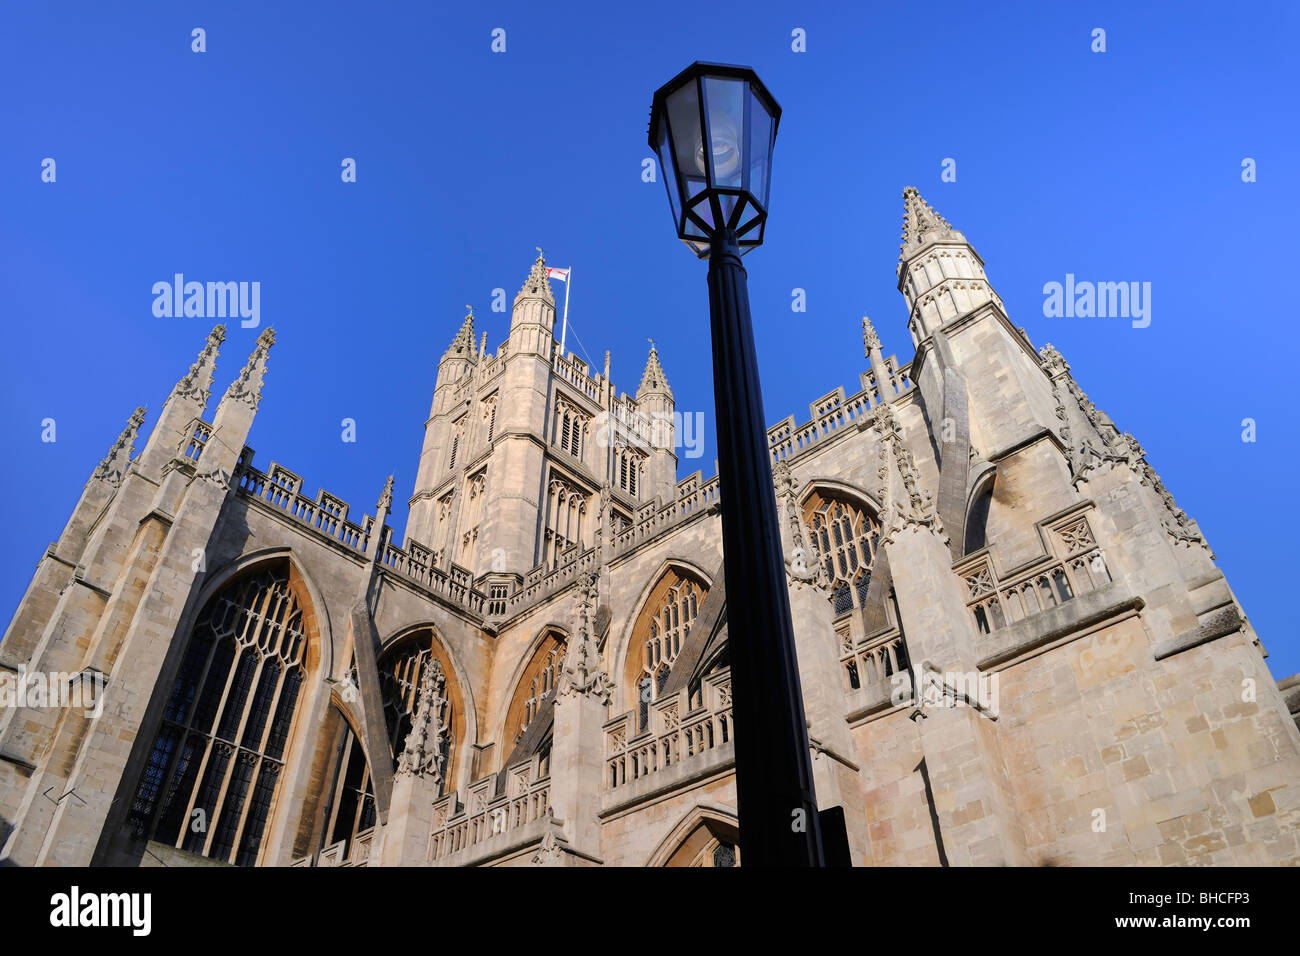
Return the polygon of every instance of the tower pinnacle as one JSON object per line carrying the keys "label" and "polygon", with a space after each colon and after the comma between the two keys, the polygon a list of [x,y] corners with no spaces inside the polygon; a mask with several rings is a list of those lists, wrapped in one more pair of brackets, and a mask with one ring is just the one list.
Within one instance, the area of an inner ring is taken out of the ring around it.
{"label": "tower pinnacle", "polygon": [[516,301],[521,297],[528,295],[540,295],[554,302],[554,298],[547,274],[547,269],[543,253],[538,247],[538,254],[528,276],[516,297]]}
{"label": "tower pinnacle", "polygon": [[476,355],[476,338],[474,326],[474,316],[472,307],[467,305],[467,314],[459,330],[448,349],[446,355],[473,359]]}
{"label": "tower pinnacle", "polygon": [[645,393],[656,392],[666,394],[671,397],[672,392],[658,357],[657,349],[653,341],[649,339],[651,346],[646,364],[637,394],[638,401]]}
{"label": "tower pinnacle", "polygon": [[220,404],[241,402],[250,406],[253,411],[257,410],[261,397],[261,392],[267,365],[269,350],[276,340],[274,328],[268,328],[259,336],[254,350],[237,377],[228,388]]}
{"label": "tower pinnacle", "polygon": [[177,383],[173,390],[173,395],[192,399],[198,402],[201,407],[206,406],[214,373],[218,351],[226,336],[226,327],[222,324],[217,324],[209,334],[203,348],[185,376]]}
{"label": "tower pinnacle", "polygon": [[925,242],[937,239],[950,239],[961,242],[965,241],[964,236],[956,230],[923,199],[916,187],[910,186],[903,190],[904,210],[902,241],[900,248],[900,259],[906,258],[919,249]]}
{"label": "tower pinnacle", "polygon": [[862,316],[862,334],[864,345],[864,354],[869,358],[871,354],[872,350],[877,350],[881,348],[881,342],[868,316]]}
{"label": "tower pinnacle", "polygon": [[143,406],[136,408],[128,423],[107,455],[99,465],[93,474],[93,478],[105,480],[114,485],[120,484],[122,477],[130,463],[133,446],[146,414],[145,409]]}

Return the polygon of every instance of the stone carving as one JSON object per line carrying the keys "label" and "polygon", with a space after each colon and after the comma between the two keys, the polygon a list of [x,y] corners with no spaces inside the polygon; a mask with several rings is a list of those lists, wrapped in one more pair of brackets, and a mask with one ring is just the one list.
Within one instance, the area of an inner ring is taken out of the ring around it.
{"label": "stone carving", "polygon": [[1139,483],[1152,489],[1160,498],[1167,512],[1161,522],[1168,536],[1177,543],[1204,547],[1213,560],[1215,556],[1197,525],[1176,503],[1173,497],[1145,457],[1145,451],[1132,435],[1126,433],[1122,436],[1127,453],[1125,459],[1139,476]]}
{"label": "stone carving", "polygon": [[219,347],[225,340],[226,330],[224,325],[218,324],[209,334],[204,347],[184,377],[177,383],[172,392],[173,396],[191,399],[201,406],[206,405],[210,397],[210,387]]}
{"label": "stone carving", "polygon": [[532,864],[538,866],[557,866],[561,864],[563,853],[559,846],[554,827],[549,827],[547,831],[539,845],[537,851],[531,859]]}
{"label": "stone carving", "polygon": [[935,533],[947,545],[948,539],[930,493],[923,486],[911,452],[906,447],[901,425],[891,404],[882,404],[874,410],[873,426],[881,433],[877,473],[881,483],[880,487],[882,543],[894,541],[899,532],[908,527],[925,528]]}
{"label": "stone carving", "polygon": [[778,499],[778,507],[786,512],[792,545],[789,558],[785,562],[790,583],[797,589],[809,585],[817,586],[823,584],[820,564],[807,545],[804,535],[803,523],[798,509],[797,492],[798,484],[786,462],[780,460],[773,468],[774,483]]}
{"label": "stone carving", "polygon": [[864,345],[865,356],[869,358],[872,351],[881,349],[881,342],[868,317],[863,315],[862,320],[862,334]]}
{"label": "stone carving", "polygon": [[391,511],[393,496],[394,476],[390,474],[377,504],[377,510],[387,512]]}
{"label": "stone carving", "polygon": [[439,660],[431,657],[424,666],[411,726],[397,769],[397,775],[430,775],[435,784],[441,784],[443,778],[444,742],[447,736],[446,713],[447,700],[443,695],[445,680]]}
{"label": "stone carving", "polygon": [[276,340],[274,329],[268,328],[258,338],[256,347],[236,379],[229,387],[223,399],[223,403],[227,400],[244,403],[255,412],[260,404],[261,393],[269,350]]}
{"label": "stone carving", "polygon": [[92,474],[92,479],[106,482],[114,486],[119,485],[130,463],[134,448],[134,443],[147,411],[141,406],[136,408],[124,429],[106,456]]}
{"label": "stone carving", "polygon": [[585,572],[577,577],[578,607],[575,634],[567,643],[557,691],[559,697],[574,695],[595,695],[603,704],[609,702],[613,687],[602,666],[596,644],[594,616],[597,604],[599,575],[595,572]]}
{"label": "stone carving", "polygon": [[220,468],[214,468],[210,470],[197,475],[197,479],[214,485],[219,489],[225,491],[229,491],[231,487],[231,479],[229,474]]}

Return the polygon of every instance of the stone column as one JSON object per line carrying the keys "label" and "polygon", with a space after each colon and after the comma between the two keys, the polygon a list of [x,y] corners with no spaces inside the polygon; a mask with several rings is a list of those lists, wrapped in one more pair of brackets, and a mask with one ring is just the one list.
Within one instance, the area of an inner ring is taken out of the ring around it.
{"label": "stone column", "polygon": [[[949,860],[956,865],[1023,865],[1028,862],[1025,842],[999,752],[993,709],[981,710],[959,692],[984,680],[977,668],[976,635],[966,604],[964,585],[952,571],[947,538],[931,497],[920,484],[920,476],[903,441],[903,430],[891,405],[879,408],[875,422],[882,435],[879,454],[880,498],[883,504],[883,538],[911,663],[913,712],[930,778],[942,838]],[[926,691],[937,692],[934,702],[926,700]]]}
{"label": "stone column", "polygon": [[782,513],[781,534],[803,700],[813,758],[812,766],[818,811],[839,805],[844,811],[853,863],[861,865],[868,856],[868,826],[853,742],[845,716],[844,677],[838,661],[838,642],[833,626],[833,613],[824,575],[813,551],[807,545],[797,499],[797,483],[785,462],[778,462],[773,471],[779,509]]}
{"label": "stone column", "polygon": [[608,705],[612,688],[596,650],[594,617],[597,600],[598,575],[592,571],[580,576],[578,584],[579,601],[578,624],[567,646],[557,690],[551,758],[551,803],[555,816],[563,821],[569,848],[593,859],[601,859],[599,810],[604,768],[603,726],[608,718]]}

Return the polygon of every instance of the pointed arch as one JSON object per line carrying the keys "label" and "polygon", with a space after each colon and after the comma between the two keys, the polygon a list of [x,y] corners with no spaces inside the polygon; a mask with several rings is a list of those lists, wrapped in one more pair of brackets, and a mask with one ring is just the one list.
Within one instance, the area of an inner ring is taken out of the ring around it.
{"label": "pointed arch", "polygon": [[447,769],[441,785],[441,793],[450,792],[469,778],[473,743],[477,738],[477,722],[471,690],[463,669],[435,623],[426,621],[405,626],[382,641],[377,657],[384,711],[385,731],[394,765],[403,748],[410,728],[421,676],[425,668],[436,660],[445,678],[443,692],[448,702],[449,718],[443,765]]}
{"label": "pointed arch", "polygon": [[879,507],[869,495],[845,483],[822,480],[808,483],[799,497],[802,523],[831,592],[830,599],[836,616],[865,606],[880,539]]}
{"label": "pointed arch", "polygon": [[325,792],[314,795],[318,820],[314,849],[342,860],[350,858],[360,838],[374,827],[377,821],[377,814],[370,760],[365,748],[364,734],[354,716],[332,701],[324,723],[333,759],[323,781]]}
{"label": "pointed arch", "polygon": [[694,563],[670,558],[661,567],[641,596],[637,612],[628,622],[622,656],[619,687],[624,708],[638,710],[636,731],[643,730],[646,723],[649,702],[657,698],[667,685],[668,675],[688,636],[711,585],[711,579]]}
{"label": "pointed arch", "polygon": [[991,465],[974,481],[968,500],[964,528],[963,554],[970,554],[983,548],[988,544],[988,525],[991,513],[997,474],[997,468]]}
{"label": "pointed arch", "polygon": [[182,616],[176,634],[188,633],[200,613],[212,596],[235,577],[264,562],[279,559],[287,561],[292,573],[293,584],[302,591],[306,625],[313,629],[318,638],[314,663],[320,662],[314,670],[322,676],[333,676],[336,662],[333,633],[328,604],[314,578],[291,548],[280,546],[261,549],[243,554],[211,571],[196,599],[190,602]]}
{"label": "pointed arch", "polygon": [[[312,600],[313,586],[287,548],[244,555],[214,575],[191,603],[177,631],[178,658],[152,739],[142,734],[140,740],[151,740],[127,815],[127,823],[138,837],[169,843],[185,851],[241,866],[262,862],[282,808],[276,807],[287,785],[280,782],[299,755],[308,714],[325,665],[321,623],[323,605]],[[207,824],[199,829],[190,824],[201,818]]]}
{"label": "pointed arch", "polygon": [[738,818],[734,810],[716,803],[700,803],[687,811],[662,839],[645,863],[647,867],[715,866],[714,859],[705,856],[715,846],[729,846],[735,853],[735,861],[739,862],[738,839]]}
{"label": "pointed arch", "polygon": [[542,628],[530,645],[530,651],[522,658],[512,685],[513,689],[507,702],[500,738],[504,761],[537,715],[543,703],[553,697],[569,635],[566,630],[556,625],[549,625]]}
{"label": "pointed arch", "polygon": [[[693,560],[676,556],[670,556],[662,561],[648,578],[632,605],[636,612],[628,616],[621,626],[614,646],[615,650],[610,675],[618,681],[615,693],[615,702],[621,713],[635,706],[635,697],[625,697],[625,689],[621,677],[625,673],[629,657],[634,655],[632,645],[633,635],[639,615],[645,608],[652,593],[664,575],[674,568],[692,574],[702,582],[706,590],[714,586],[714,576]],[[612,627],[607,641],[613,638],[614,631]]]}

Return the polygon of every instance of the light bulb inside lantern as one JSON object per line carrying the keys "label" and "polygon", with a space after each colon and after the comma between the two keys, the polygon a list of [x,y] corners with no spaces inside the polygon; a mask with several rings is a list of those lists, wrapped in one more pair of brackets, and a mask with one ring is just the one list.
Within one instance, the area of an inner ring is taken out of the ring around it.
{"label": "light bulb inside lantern", "polygon": [[[715,122],[712,128],[710,141],[715,177],[719,181],[731,178],[738,170],[741,160],[737,132],[734,126]],[[696,149],[696,164],[700,174],[707,174],[703,144]]]}

